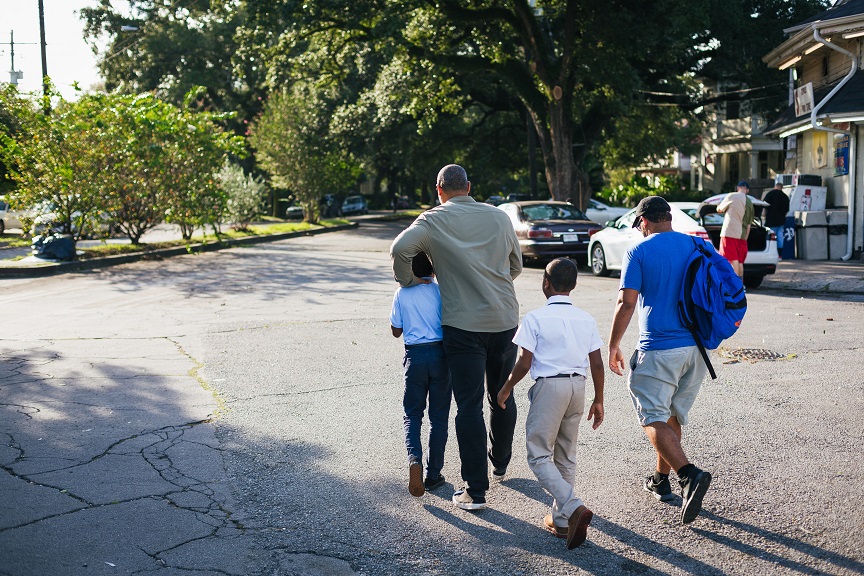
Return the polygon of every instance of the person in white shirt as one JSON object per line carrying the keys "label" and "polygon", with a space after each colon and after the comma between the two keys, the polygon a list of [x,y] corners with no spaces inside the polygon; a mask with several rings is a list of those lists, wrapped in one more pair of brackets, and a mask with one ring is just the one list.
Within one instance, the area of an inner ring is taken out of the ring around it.
{"label": "person in white shirt", "polygon": [[574,493],[576,466],[575,454],[580,422],[585,410],[585,385],[589,369],[595,392],[586,418],[593,421],[592,429],[597,429],[603,420],[604,367],[601,352],[602,344],[595,319],[591,315],[572,304],[569,294],[575,288],[578,272],[577,265],[569,259],[557,258],[546,267],[541,287],[548,300],[546,306],[530,312],[524,318],[513,339],[520,348],[516,364],[497,397],[498,404],[503,407],[514,387],[529,371],[535,383],[528,391],[530,406],[526,422],[526,441],[529,466],[541,484],[554,498],[551,513],[544,518],[544,527],[558,538],[567,538],[567,548],[572,549],[584,543],[593,514]]}
{"label": "person in white shirt", "polygon": [[730,263],[738,276],[743,278],[744,266],[748,251],[747,239],[749,235],[750,227],[754,217],[754,206],[748,196],[750,188],[748,181],[743,180],[737,184],[737,192],[729,193],[717,207],[717,213],[724,214],[724,221],[722,226],[719,253],[725,257]]}

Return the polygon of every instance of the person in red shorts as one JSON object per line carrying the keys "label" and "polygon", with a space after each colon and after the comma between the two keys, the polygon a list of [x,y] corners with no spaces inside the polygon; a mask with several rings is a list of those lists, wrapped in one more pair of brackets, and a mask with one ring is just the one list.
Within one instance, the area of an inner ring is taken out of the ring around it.
{"label": "person in red shorts", "polygon": [[725,215],[721,233],[719,252],[728,260],[739,277],[743,277],[743,267],[748,251],[747,240],[754,215],[754,207],[747,194],[750,188],[749,184],[745,179],[737,184],[737,191],[727,195],[717,208],[717,212]]}

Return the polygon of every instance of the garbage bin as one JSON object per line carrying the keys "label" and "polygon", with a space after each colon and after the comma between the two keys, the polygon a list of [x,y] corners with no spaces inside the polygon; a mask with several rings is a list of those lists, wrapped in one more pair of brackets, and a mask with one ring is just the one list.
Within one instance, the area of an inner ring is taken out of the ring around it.
{"label": "garbage bin", "polygon": [[848,231],[848,212],[845,210],[827,210],[826,215],[828,230],[828,259],[839,259],[846,254],[847,249]]}
{"label": "garbage bin", "polygon": [[784,237],[784,241],[780,256],[784,260],[790,260],[795,258],[796,230],[796,225],[795,216],[787,216],[786,219],[783,231]]}
{"label": "garbage bin", "polygon": [[828,227],[825,211],[810,211],[802,212],[796,211],[795,215],[797,239],[796,243],[797,257],[806,260],[826,260],[828,256]]}

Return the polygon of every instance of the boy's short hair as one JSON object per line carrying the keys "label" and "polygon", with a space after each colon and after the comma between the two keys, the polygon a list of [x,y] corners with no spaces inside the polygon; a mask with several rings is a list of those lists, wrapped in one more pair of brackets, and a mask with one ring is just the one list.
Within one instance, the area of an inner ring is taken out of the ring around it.
{"label": "boy's short hair", "polygon": [[429,277],[434,274],[434,269],[431,262],[426,254],[422,251],[413,257],[412,262],[412,271],[415,277],[422,278]]}
{"label": "boy's short hair", "polygon": [[544,277],[548,280],[552,287],[557,292],[571,292],[575,287],[577,282],[578,270],[576,263],[567,258],[557,258],[547,265],[544,272]]}

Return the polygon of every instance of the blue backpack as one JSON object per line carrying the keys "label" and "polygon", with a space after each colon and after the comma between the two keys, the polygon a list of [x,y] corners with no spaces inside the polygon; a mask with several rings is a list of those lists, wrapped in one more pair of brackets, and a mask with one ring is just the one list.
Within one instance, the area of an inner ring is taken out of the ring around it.
{"label": "blue backpack", "polygon": [[691,332],[712,377],[717,378],[706,351],[716,349],[722,341],[730,337],[737,331],[746,312],[747,304],[745,290],[741,279],[735,272],[726,258],[717,253],[711,244],[701,239],[693,237],[695,249],[688,261],[679,297],[678,308],[681,321]]}

